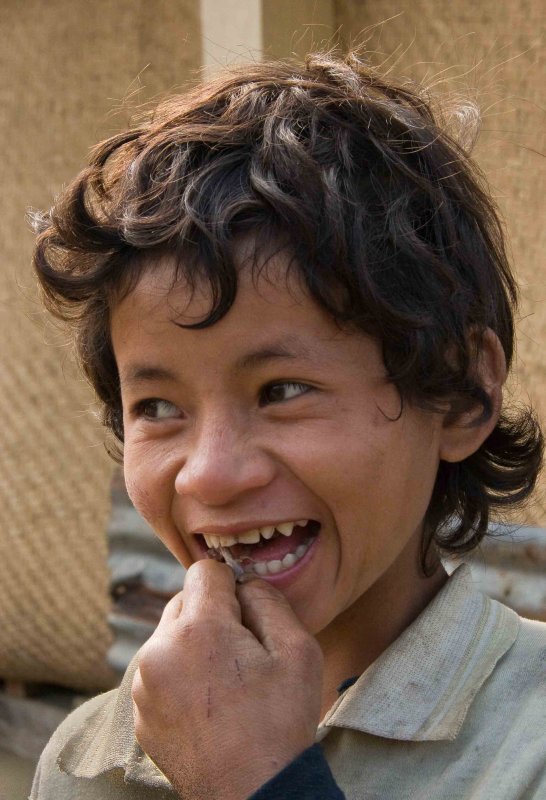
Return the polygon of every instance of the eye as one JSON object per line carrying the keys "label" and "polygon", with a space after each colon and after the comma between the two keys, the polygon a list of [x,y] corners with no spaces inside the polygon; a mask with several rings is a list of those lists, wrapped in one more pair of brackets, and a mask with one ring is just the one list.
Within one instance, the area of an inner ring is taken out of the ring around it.
{"label": "eye", "polygon": [[306,384],[298,382],[292,382],[287,381],[269,384],[262,389],[260,399],[260,405],[265,405],[271,403],[277,403],[286,401],[302,395],[310,391],[312,387]]}
{"label": "eye", "polygon": [[139,402],[135,408],[135,412],[136,416],[148,419],[158,420],[179,418],[181,414],[180,409],[172,403],[168,401],[156,398],[151,398]]}

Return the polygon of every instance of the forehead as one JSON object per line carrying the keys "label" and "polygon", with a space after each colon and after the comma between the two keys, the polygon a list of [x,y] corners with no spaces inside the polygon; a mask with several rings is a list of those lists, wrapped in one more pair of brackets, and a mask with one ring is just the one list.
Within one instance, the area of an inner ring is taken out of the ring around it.
{"label": "forehead", "polygon": [[185,274],[185,266],[169,255],[142,260],[139,266],[139,276],[134,286],[120,299],[113,298],[111,308],[112,328],[119,328],[115,321],[122,317],[126,325],[139,321],[142,326],[156,322],[179,328],[198,326],[204,331],[218,326],[225,330],[224,320],[238,318],[240,324],[255,324],[258,329],[263,327],[265,314],[271,323],[276,318],[285,324],[295,318],[301,323],[304,317],[339,333],[339,327],[333,318],[312,299],[292,258],[286,251],[264,256],[242,247],[238,251],[236,265],[237,290],[233,304],[217,322],[210,324],[207,321],[217,299],[208,277],[199,277],[199,270],[192,271],[191,281]]}
{"label": "forehead", "polygon": [[177,280],[174,261],[165,260],[146,267],[134,289],[111,310],[111,337],[122,384],[134,383],[133,376],[176,374],[182,380],[208,381],[225,374],[239,375],[251,369],[275,364],[293,367],[318,368],[332,376],[343,369],[352,373],[358,364],[366,364],[367,373],[383,377],[384,367],[378,344],[363,333],[341,328],[335,320],[310,297],[296,271],[288,270],[289,258],[280,254],[269,260],[265,269],[252,270],[248,264],[241,265],[238,272],[239,284],[233,305],[225,315],[211,325],[200,328],[187,328],[208,318],[211,308],[211,289],[206,283],[196,284],[192,289],[184,279]]}

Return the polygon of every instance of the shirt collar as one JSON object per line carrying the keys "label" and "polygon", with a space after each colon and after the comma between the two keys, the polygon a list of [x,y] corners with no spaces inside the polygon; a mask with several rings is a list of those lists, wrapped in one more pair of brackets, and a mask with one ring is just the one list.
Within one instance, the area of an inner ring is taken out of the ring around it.
{"label": "shirt collar", "polygon": [[391,739],[420,741],[455,739],[460,730],[473,699],[500,659],[515,642],[519,626],[519,617],[515,612],[478,592],[473,585],[469,566],[463,565],[454,572],[442,589],[417,618],[335,703],[323,719],[317,733],[317,740],[321,740],[334,727],[348,728]]}

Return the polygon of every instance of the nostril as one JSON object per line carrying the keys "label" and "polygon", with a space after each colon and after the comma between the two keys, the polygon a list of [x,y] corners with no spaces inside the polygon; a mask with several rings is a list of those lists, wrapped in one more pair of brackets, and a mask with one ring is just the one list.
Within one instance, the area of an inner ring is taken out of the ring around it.
{"label": "nostril", "polygon": [[261,489],[271,483],[276,473],[276,462],[266,453],[247,442],[244,446],[238,441],[230,444],[224,436],[219,446],[217,441],[219,436],[213,432],[209,438],[201,440],[192,446],[175,479],[175,491],[179,496],[192,497],[204,506],[223,506],[233,502],[235,498],[245,493]]}

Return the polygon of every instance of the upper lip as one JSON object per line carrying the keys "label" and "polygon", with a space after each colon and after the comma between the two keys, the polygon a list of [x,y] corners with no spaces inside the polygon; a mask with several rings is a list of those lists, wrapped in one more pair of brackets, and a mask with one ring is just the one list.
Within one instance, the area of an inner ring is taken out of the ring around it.
{"label": "upper lip", "polygon": [[230,525],[212,525],[208,524],[201,527],[195,527],[190,531],[190,535],[206,534],[220,536],[235,536],[248,531],[261,528],[268,526],[276,526],[284,523],[293,522],[304,519],[309,520],[313,518],[304,514],[299,515],[278,517],[274,520],[255,520],[242,522]]}

